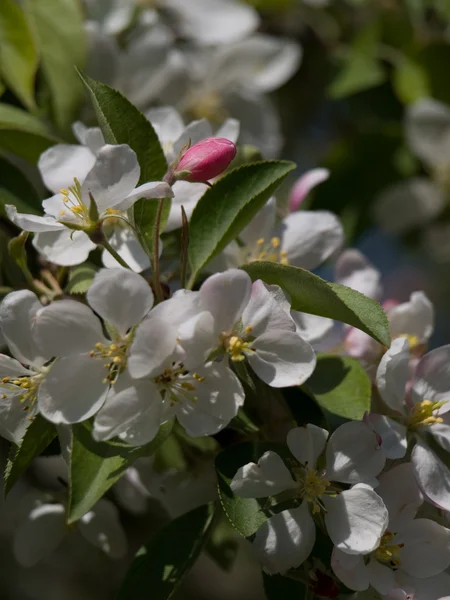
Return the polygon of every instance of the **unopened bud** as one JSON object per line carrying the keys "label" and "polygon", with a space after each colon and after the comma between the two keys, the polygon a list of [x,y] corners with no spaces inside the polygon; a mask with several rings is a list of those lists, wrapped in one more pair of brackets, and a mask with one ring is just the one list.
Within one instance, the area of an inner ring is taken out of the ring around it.
{"label": "unopened bud", "polygon": [[173,173],[175,179],[193,182],[204,182],[214,178],[221,174],[229,165],[236,155],[237,150],[235,144],[229,140],[224,138],[206,138],[188,149],[182,156]]}

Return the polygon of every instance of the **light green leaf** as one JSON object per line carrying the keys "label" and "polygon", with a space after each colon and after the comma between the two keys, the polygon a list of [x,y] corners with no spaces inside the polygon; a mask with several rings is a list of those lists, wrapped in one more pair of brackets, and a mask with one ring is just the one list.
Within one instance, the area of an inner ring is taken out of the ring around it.
{"label": "light green leaf", "polygon": [[58,142],[58,139],[53,136],[39,119],[20,109],[0,102],[0,148],[11,152],[31,162],[36,163],[41,153],[49,147]]}
{"label": "light green leaf", "polygon": [[167,600],[172,597],[185,576],[194,564],[208,537],[214,514],[214,506],[210,504],[195,509],[172,521],[165,527],[152,536],[148,543],[139,550],[128,572],[115,600],[149,600]]}
{"label": "light green leaf", "polygon": [[34,83],[38,62],[38,57],[35,42],[28,24],[21,7],[13,0],[3,0],[0,4],[0,72],[7,85],[28,109],[34,109],[35,105],[34,98]]}
{"label": "light green leaf", "polygon": [[411,104],[422,98],[431,96],[432,94],[426,70],[417,62],[408,57],[404,56],[403,59],[396,64],[393,75],[393,86],[397,96],[404,104]]}
{"label": "light green leaf", "polygon": [[346,60],[342,68],[337,76],[328,88],[328,95],[334,99],[341,99],[351,95],[382,84],[387,78],[383,69],[375,58],[360,53],[355,50]]}
{"label": "light green leaf", "polygon": [[218,487],[219,497],[225,514],[235,529],[245,537],[253,535],[257,530],[268,518],[264,510],[265,499],[244,498],[234,495],[230,487],[231,481],[239,468],[250,462],[256,462],[267,450],[273,450],[283,457],[288,451],[285,446],[276,444],[247,442],[227,448],[216,457],[215,465],[218,478]]}
{"label": "light green leaf", "polygon": [[191,284],[207,263],[230,243],[252,219],[267,201],[289,172],[295,168],[295,164],[287,161],[265,161],[244,165],[231,171],[212,185],[200,199],[192,215],[189,226],[189,257],[192,269]]}
{"label": "light green leaf", "polygon": [[335,428],[347,420],[361,420],[365,412],[370,410],[372,387],[370,379],[358,361],[349,357],[343,357],[332,355],[319,355],[316,368],[312,375],[307,381],[304,387],[312,394],[322,409],[330,426]]}
{"label": "light green leaf", "polygon": [[103,442],[96,442],[92,437],[91,431],[84,424],[74,425],[72,429],[72,440],[70,456],[69,477],[69,491],[68,524],[75,522],[87,512],[123,474],[128,467],[139,457],[151,455],[170,433],[173,426],[173,422],[167,422],[161,426],[157,435],[148,445],[141,447],[133,447],[119,441]]}
{"label": "light green leaf", "polygon": [[95,276],[97,269],[92,263],[85,263],[84,264],[73,267],[70,271],[66,288],[66,292],[70,294],[85,294],[88,290]]}
{"label": "light green leaf", "polygon": [[12,447],[7,463],[4,476],[4,492],[6,497],[16,482],[25,472],[32,461],[42,453],[57,435],[54,425],[39,415],[38,414],[28,428],[20,444]]}
{"label": "light green leaf", "polygon": [[63,132],[69,131],[71,124],[75,119],[82,97],[83,90],[74,67],[83,67],[86,59],[86,38],[80,2],[76,0],[24,0],[24,8],[36,40],[40,55],[43,73],[51,93],[52,108],[55,122],[58,128]]}
{"label": "light green leaf", "polygon": [[352,289],[337,283],[330,283],[308,271],[297,267],[287,266],[275,263],[259,261],[240,267],[251,276],[252,280],[261,279],[267,283],[279,285],[288,295],[291,299],[292,309],[338,320],[360,329],[385,346],[390,347],[390,337],[387,318],[380,305],[375,301]]}

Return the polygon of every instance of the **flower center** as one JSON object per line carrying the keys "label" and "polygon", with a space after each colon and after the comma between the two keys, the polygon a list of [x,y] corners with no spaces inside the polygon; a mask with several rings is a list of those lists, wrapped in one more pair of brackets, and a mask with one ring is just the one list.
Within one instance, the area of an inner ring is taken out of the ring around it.
{"label": "flower center", "polygon": [[289,261],[287,257],[287,252],[281,250],[281,241],[279,237],[273,237],[268,241],[263,238],[258,239],[254,248],[244,247],[242,250],[245,256],[246,261],[249,263],[257,261],[268,261],[288,265]]}
{"label": "flower center", "polygon": [[394,539],[395,534],[388,531],[382,536],[380,544],[378,548],[374,553],[376,560],[384,564],[393,568],[399,567],[400,563],[400,559],[399,555],[400,551],[404,544],[391,544],[393,537]]}
{"label": "flower center", "polygon": [[105,362],[105,368],[108,369],[108,373],[103,382],[113,384],[116,382],[119,375],[126,367],[128,346],[128,342],[120,341],[122,342],[107,344],[97,343],[94,348],[89,353],[91,357],[99,359]]}
{"label": "flower center", "polygon": [[89,211],[85,204],[83,203],[81,185],[78,179],[74,177],[74,185],[68,187],[68,189],[61,189],[60,191],[65,208],[59,212],[61,218],[64,218],[69,212],[79,220],[86,224],[90,224]]}
{"label": "flower center", "polygon": [[219,94],[213,91],[209,91],[201,94],[195,94],[189,103],[188,110],[194,119],[200,119],[204,118],[213,123],[219,123],[225,119],[228,115],[226,110],[224,108]]}
{"label": "flower center", "polygon": [[252,346],[253,341],[246,338],[252,331],[252,326],[247,326],[243,332],[238,335],[236,331],[231,334],[223,333],[221,336],[224,346],[232,361],[237,362],[245,360],[246,354],[252,354],[256,351]]}
{"label": "flower center", "polygon": [[424,400],[415,404],[410,411],[407,421],[408,426],[412,428],[423,426],[427,426],[443,422],[442,418],[433,414],[437,410],[447,403],[446,401],[434,402],[430,400]]}
{"label": "flower center", "polygon": [[153,379],[154,382],[170,401],[171,405],[184,400],[194,404],[197,400],[196,392],[199,384],[203,383],[207,379],[195,372],[191,373],[185,369],[183,363],[173,363],[171,367],[167,368],[159,375]]}
{"label": "flower center", "polygon": [[311,508],[313,514],[318,513],[323,506],[322,502],[320,500],[323,495],[335,495],[335,493],[331,487],[331,483],[324,477],[324,474],[319,474],[317,470],[313,469],[307,469],[307,465],[300,465],[296,460],[294,465],[291,469],[295,479],[298,483],[298,495],[312,505]]}
{"label": "flower center", "polygon": [[[0,379],[0,392],[2,389],[14,394],[21,393],[20,398],[20,402],[24,404],[23,408],[25,411],[29,410],[36,400],[39,386],[43,378],[43,373],[30,376],[25,376],[16,378],[10,377],[4,377]],[[6,399],[9,395],[3,392],[1,395],[1,399]]]}

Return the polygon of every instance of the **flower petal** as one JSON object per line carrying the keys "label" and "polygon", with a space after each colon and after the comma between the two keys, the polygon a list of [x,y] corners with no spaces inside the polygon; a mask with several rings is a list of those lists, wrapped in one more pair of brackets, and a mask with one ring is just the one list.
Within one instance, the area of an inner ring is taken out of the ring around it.
{"label": "flower petal", "polygon": [[342,492],[335,497],[322,497],[326,509],[325,522],[329,536],[337,548],[349,554],[367,554],[378,548],[382,536],[386,529],[388,522],[388,512],[382,500],[373,490],[363,486],[357,486]]}
{"label": "flower petal", "polygon": [[293,212],[299,209],[300,206],[311,190],[324,181],[328,179],[330,175],[330,170],[323,168],[317,168],[306,172],[295,182],[290,192],[289,203],[289,210]]}
{"label": "flower petal", "polygon": [[34,372],[27,369],[18,361],[4,354],[0,354],[0,378],[10,376],[14,377],[34,375]]}
{"label": "flower petal", "polygon": [[377,371],[376,380],[377,387],[380,394],[385,403],[393,410],[402,414],[405,414],[405,403],[406,385],[409,378],[409,364],[410,354],[408,341],[404,338],[399,338],[393,341],[388,351],[383,355]]}
{"label": "flower petal", "polygon": [[108,343],[103,334],[101,323],[90,308],[80,302],[72,300],[60,300],[40,309],[35,319],[35,330],[36,340],[47,357],[61,357],[75,355],[93,350],[96,343]]}
{"label": "flower petal", "polygon": [[331,436],[328,442],[326,452],[326,475],[328,480],[355,484],[360,482],[369,481],[378,475],[384,467],[386,458],[378,443],[377,436],[363,421],[351,421],[338,427]]}
{"label": "flower petal", "polygon": [[407,448],[407,429],[405,425],[399,423],[388,417],[378,414],[370,414],[367,418],[366,422],[378,435],[381,439],[381,450],[387,458],[396,460],[405,456]]}
{"label": "flower petal", "polygon": [[291,452],[298,461],[303,465],[308,465],[309,469],[314,469],[318,460],[324,449],[328,436],[328,432],[324,429],[312,424],[309,424],[304,427],[297,427],[289,431],[287,437],[287,444]]}
{"label": "flower petal", "polygon": [[332,330],[334,326],[334,323],[332,319],[322,317],[298,311],[291,311],[291,316],[296,326],[296,332],[301,338],[313,345],[322,341]]}
{"label": "flower petal", "polygon": [[[98,151],[105,143],[104,137],[99,127],[86,127],[82,122],[78,121],[72,124],[72,130],[79,143],[88,147],[92,154],[96,154]],[[93,167],[95,159],[91,162]],[[66,185],[61,187],[67,187]],[[90,166],[88,170],[90,170]]]}
{"label": "flower petal", "polygon": [[91,150],[85,146],[58,144],[47,149],[40,157],[37,165],[46,186],[49,190],[55,193],[74,184],[74,177],[82,183],[95,162],[95,156]]}
{"label": "flower petal", "polygon": [[[150,267],[150,262],[149,258],[143,249],[132,230],[128,228],[116,227],[111,235],[108,239],[108,242],[134,272],[139,273]],[[110,268],[123,268],[107,250],[103,250],[102,255],[102,261],[105,267]]]}
{"label": "flower petal", "polygon": [[450,150],[450,110],[447,105],[430,98],[424,98],[407,108],[406,117],[405,129],[407,141],[413,152],[428,165],[432,167],[440,166]]}
{"label": "flower petal", "polygon": [[258,337],[252,345],[256,353],[248,355],[248,360],[255,373],[266,383],[272,387],[286,387],[303,384],[313,372],[316,364],[316,356],[312,347],[299,337],[297,333],[289,331],[283,331],[281,338],[279,332],[271,330]]}
{"label": "flower petal", "polygon": [[[445,345],[428,352],[418,363],[413,379],[413,401],[420,401],[424,399],[436,401],[448,401],[450,394],[450,345]],[[450,409],[450,402],[447,402],[445,406],[441,408],[441,412],[445,412]]]}
{"label": "flower petal", "polygon": [[289,489],[294,489],[297,485],[283,461],[279,455],[271,451],[266,451],[256,463],[249,463],[239,468],[229,486],[236,495],[245,498],[262,498],[275,495]]}
{"label": "flower petal", "polygon": [[434,576],[442,572],[450,566],[450,530],[429,519],[418,518],[410,522],[407,527],[398,533],[393,540],[393,544],[397,544],[402,545],[399,552],[399,557],[401,568],[409,574],[418,578],[425,578]]}
{"label": "flower petal", "polygon": [[240,123],[237,119],[231,118],[227,118],[223,123],[217,130],[214,135],[214,137],[224,138],[229,140],[236,144],[238,140],[240,132]]}
{"label": "flower petal", "polygon": [[98,359],[92,358],[87,353],[58,359],[53,365],[39,389],[38,402],[39,409],[45,418],[56,424],[68,424],[81,422],[93,416],[104,403],[108,387],[103,381],[105,376],[104,363]]}
{"label": "flower petal", "polygon": [[60,266],[71,266],[80,264],[86,261],[90,252],[96,248],[96,244],[91,241],[84,231],[73,231],[64,227],[60,230],[56,231],[47,231],[36,234],[33,239],[33,245],[44,258]]}
{"label": "flower petal", "polygon": [[184,209],[188,220],[189,221],[196,205],[207,189],[206,185],[202,183],[193,183],[185,181],[176,181],[172,188],[174,194],[171,207],[170,212],[164,231],[169,232],[182,227],[181,205]]}
{"label": "flower petal", "polygon": [[407,334],[417,337],[419,343],[423,344],[427,342],[433,332],[434,326],[434,312],[433,305],[423,292],[415,292],[411,294],[410,301],[398,305],[390,309],[388,313],[389,327],[392,338]]}
{"label": "flower petal", "polygon": [[290,264],[310,270],[317,267],[341,248],[344,242],[343,228],[337,216],[327,211],[298,211],[287,216],[282,223],[282,251],[286,252]]}
{"label": "flower petal", "polygon": [[137,187],[121,201],[115,204],[116,211],[117,210],[125,211],[132,207],[137,200],[142,199],[147,199],[149,200],[154,199],[171,198],[175,195],[172,189],[167,182],[157,181],[155,182],[148,182]]}
{"label": "flower petal", "polygon": [[441,508],[450,512],[450,469],[440,460],[438,456],[421,441],[418,440],[412,451],[411,460],[413,467],[413,471],[417,482],[424,495]]}
{"label": "flower petal", "polygon": [[126,554],[127,548],[127,541],[125,533],[120,523],[118,510],[112,503],[105,499],[100,499],[96,505],[77,522],[77,526],[79,531],[87,541],[99,548],[110,557],[116,559],[122,558]]}
{"label": "flower petal", "polygon": [[347,554],[335,547],[332,552],[331,559],[331,566],[336,576],[349,588],[356,591],[363,591],[369,588],[369,577],[363,557],[359,555],[353,555]]}
{"label": "flower petal", "polygon": [[182,117],[176,109],[170,106],[164,106],[151,109],[147,113],[147,117],[153,126],[163,148],[171,147],[174,141],[178,139],[182,134],[185,128]]}
{"label": "flower petal", "polygon": [[242,325],[244,328],[251,327],[250,333],[252,337],[258,337],[270,330],[277,331],[283,330],[295,332],[296,327],[290,315],[290,305],[282,289],[278,286],[268,286],[261,280],[257,280],[252,285],[251,295],[249,301],[242,314]]}
{"label": "flower petal", "polygon": [[378,494],[383,500],[389,513],[389,527],[390,531],[399,531],[407,527],[414,518],[418,509],[423,502],[423,497],[414,476],[411,463],[404,463],[395,466],[388,471],[382,474],[379,478],[379,485],[376,490]]}
{"label": "flower petal", "polygon": [[387,594],[393,589],[397,587],[395,572],[390,568],[380,563],[376,560],[370,560],[366,567],[371,585],[381,594]]}
{"label": "flower petal", "polygon": [[348,249],[342,253],[336,263],[335,270],[335,281],[356,290],[373,299],[378,300],[382,297],[381,272],[375,268],[361,252],[356,249]]}
{"label": "flower petal", "polygon": [[0,435],[4,438],[16,444],[20,443],[26,431],[30,425],[36,412],[36,408],[34,405],[31,410],[24,410],[30,406],[24,404],[21,400],[23,390],[16,392],[0,384],[0,393],[2,397],[0,400]]}
{"label": "flower petal", "polygon": [[118,269],[102,269],[98,271],[87,293],[87,300],[93,310],[99,314],[104,320],[113,325],[122,336],[134,325],[140,323],[149,312],[153,305],[154,299],[152,290],[144,278],[130,270]]}
{"label": "flower petal", "polygon": [[315,524],[309,512],[308,506],[305,501],[300,507],[283,511],[271,517],[257,530],[253,544],[253,548],[256,555],[263,565],[264,569],[270,574],[283,573],[291,568],[300,566],[309,556],[315,543]]}
{"label": "flower petal", "polygon": [[26,521],[21,524],[15,534],[13,542],[13,549],[16,560],[22,565],[26,567],[31,567],[54,551],[62,541],[67,531],[65,520],[65,510],[62,504],[42,504],[31,511]]}
{"label": "flower petal", "polygon": [[133,378],[139,378],[159,375],[175,350],[177,338],[177,330],[168,322],[158,317],[151,317],[140,324],[135,333],[134,339],[128,355],[128,371]]}
{"label": "flower petal", "polygon": [[9,219],[22,230],[30,232],[47,232],[64,230],[64,226],[57,222],[56,222],[54,218],[49,216],[39,216],[31,214],[18,213],[15,206],[6,204],[5,207],[6,213]]}

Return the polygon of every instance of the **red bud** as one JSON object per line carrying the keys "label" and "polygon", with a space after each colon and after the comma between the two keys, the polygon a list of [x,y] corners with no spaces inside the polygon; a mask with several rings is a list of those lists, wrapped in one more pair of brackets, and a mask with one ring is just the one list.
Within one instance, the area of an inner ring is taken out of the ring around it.
{"label": "red bud", "polygon": [[229,165],[236,155],[236,147],[234,143],[227,139],[223,138],[206,138],[188,149],[182,156],[173,174],[176,180],[184,180],[192,182],[204,182],[214,178],[222,173]]}

